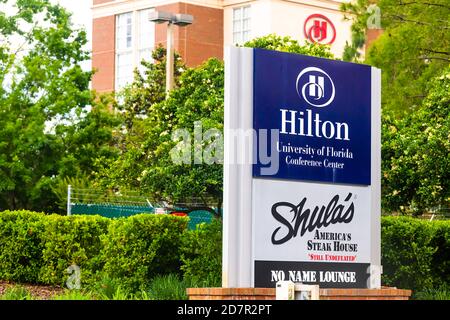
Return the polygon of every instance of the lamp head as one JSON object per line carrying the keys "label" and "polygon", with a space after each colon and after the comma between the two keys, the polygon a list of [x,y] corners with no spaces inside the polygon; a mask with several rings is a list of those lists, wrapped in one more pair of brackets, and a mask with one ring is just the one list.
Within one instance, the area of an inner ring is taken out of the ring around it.
{"label": "lamp head", "polygon": [[193,19],[194,20],[192,15],[184,14],[175,14],[174,18],[172,21],[172,23],[176,25],[181,27],[189,25],[193,23]]}
{"label": "lamp head", "polygon": [[171,13],[162,11],[153,11],[149,13],[149,21],[154,22],[159,24],[161,23],[170,22],[172,21],[174,17]]}

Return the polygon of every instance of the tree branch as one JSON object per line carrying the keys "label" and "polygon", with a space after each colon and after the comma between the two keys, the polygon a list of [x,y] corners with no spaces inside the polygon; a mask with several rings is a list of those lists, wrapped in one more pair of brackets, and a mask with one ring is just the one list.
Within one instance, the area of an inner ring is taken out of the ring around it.
{"label": "tree branch", "polygon": [[420,47],[417,49],[432,53],[441,54],[445,55],[450,56],[450,52],[441,51],[431,50],[433,49],[423,48]]}
{"label": "tree branch", "polygon": [[419,2],[415,1],[413,2],[409,2],[405,3],[400,0],[398,4],[399,5],[403,6],[412,5],[416,4],[421,5],[435,6],[444,8],[449,9],[450,9],[450,6],[447,6],[443,4],[439,4],[426,2]]}
{"label": "tree branch", "polygon": [[[395,18],[402,21],[407,22],[416,23],[414,24],[429,26],[434,26],[433,24],[429,23],[427,23],[415,20],[408,19],[403,16],[399,15],[386,15],[387,17],[391,17],[395,19]],[[439,28],[444,29],[450,29],[449,27],[442,26]]]}
{"label": "tree branch", "polygon": [[450,59],[444,58],[444,57],[428,56],[422,56],[417,58],[422,59],[437,60],[447,61],[445,62],[450,62]]}

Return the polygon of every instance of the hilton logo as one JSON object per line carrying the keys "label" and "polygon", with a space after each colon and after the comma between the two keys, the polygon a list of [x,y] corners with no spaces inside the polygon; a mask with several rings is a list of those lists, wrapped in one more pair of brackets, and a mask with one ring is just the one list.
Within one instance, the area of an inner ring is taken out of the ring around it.
{"label": "hilton logo", "polygon": [[[349,133],[349,125],[345,122],[335,122],[324,120],[320,117],[320,113],[316,113],[310,109],[306,109],[306,111],[284,109],[280,109],[281,115],[281,129],[280,134],[286,134],[329,139],[344,140],[350,140]],[[300,98],[313,107],[322,108],[327,106],[334,101],[336,90],[332,79],[326,72],[319,68],[315,67],[309,67],[304,69],[298,74],[296,83],[297,93]]]}
{"label": "hilton logo", "polygon": [[319,14],[314,14],[309,16],[306,20],[304,24],[304,34],[306,38],[310,41],[314,43],[331,44],[335,41],[336,37],[336,29],[330,19],[323,15]]}
{"label": "hilton logo", "polygon": [[296,87],[298,95],[302,98],[310,105],[316,107],[323,107],[327,106],[332,103],[335,97],[335,87],[333,82],[330,76],[326,72],[319,68],[315,67],[309,67],[302,70],[299,74],[296,81]]}
{"label": "hilton logo", "polygon": [[[281,129],[280,134],[298,135],[302,136],[341,140],[350,140],[349,135],[349,125],[345,122],[334,122],[321,119],[320,113],[316,113],[309,109],[304,111],[284,109],[280,109],[281,115]],[[296,90],[300,98],[313,107],[321,108],[329,105],[335,100],[335,86],[330,76],[322,69],[315,67],[307,67],[300,72],[296,80]]]}

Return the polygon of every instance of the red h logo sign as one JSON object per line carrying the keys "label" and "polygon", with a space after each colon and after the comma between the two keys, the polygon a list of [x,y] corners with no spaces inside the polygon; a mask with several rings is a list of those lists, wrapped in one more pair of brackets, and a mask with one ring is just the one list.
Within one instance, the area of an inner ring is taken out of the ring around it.
{"label": "red h logo sign", "polygon": [[[305,36],[308,40],[312,42],[316,42],[324,44],[332,44],[336,37],[336,30],[332,22],[326,17],[320,14],[313,14],[306,19],[304,26],[304,32]],[[330,32],[327,31],[330,30]]]}
{"label": "red h logo sign", "polygon": [[314,20],[314,24],[313,28],[314,32],[314,39],[317,39],[318,42],[320,42],[327,37],[327,22],[325,21],[318,20]]}

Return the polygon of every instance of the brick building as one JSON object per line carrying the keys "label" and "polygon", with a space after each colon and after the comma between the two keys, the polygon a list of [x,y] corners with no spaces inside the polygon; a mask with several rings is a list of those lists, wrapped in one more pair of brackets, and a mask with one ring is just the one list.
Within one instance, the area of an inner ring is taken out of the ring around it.
{"label": "brick building", "polygon": [[134,68],[139,67],[141,59],[150,59],[151,51],[159,44],[165,45],[167,24],[156,24],[149,22],[148,17],[151,10],[190,14],[194,16],[194,24],[181,28],[174,26],[174,48],[181,55],[188,66],[196,66],[210,57],[223,58],[223,50],[225,45],[240,44],[255,37],[274,33],[284,36],[290,36],[302,43],[306,40],[330,44],[332,52],[337,56],[341,56],[346,42],[351,40],[350,21],[344,21],[339,8],[341,3],[349,0],[255,0],[251,1],[233,0],[188,0],[184,1],[164,0],[93,0],[93,8],[92,67],[98,71],[93,78],[92,86],[96,91],[105,92],[116,90],[132,80]]}

